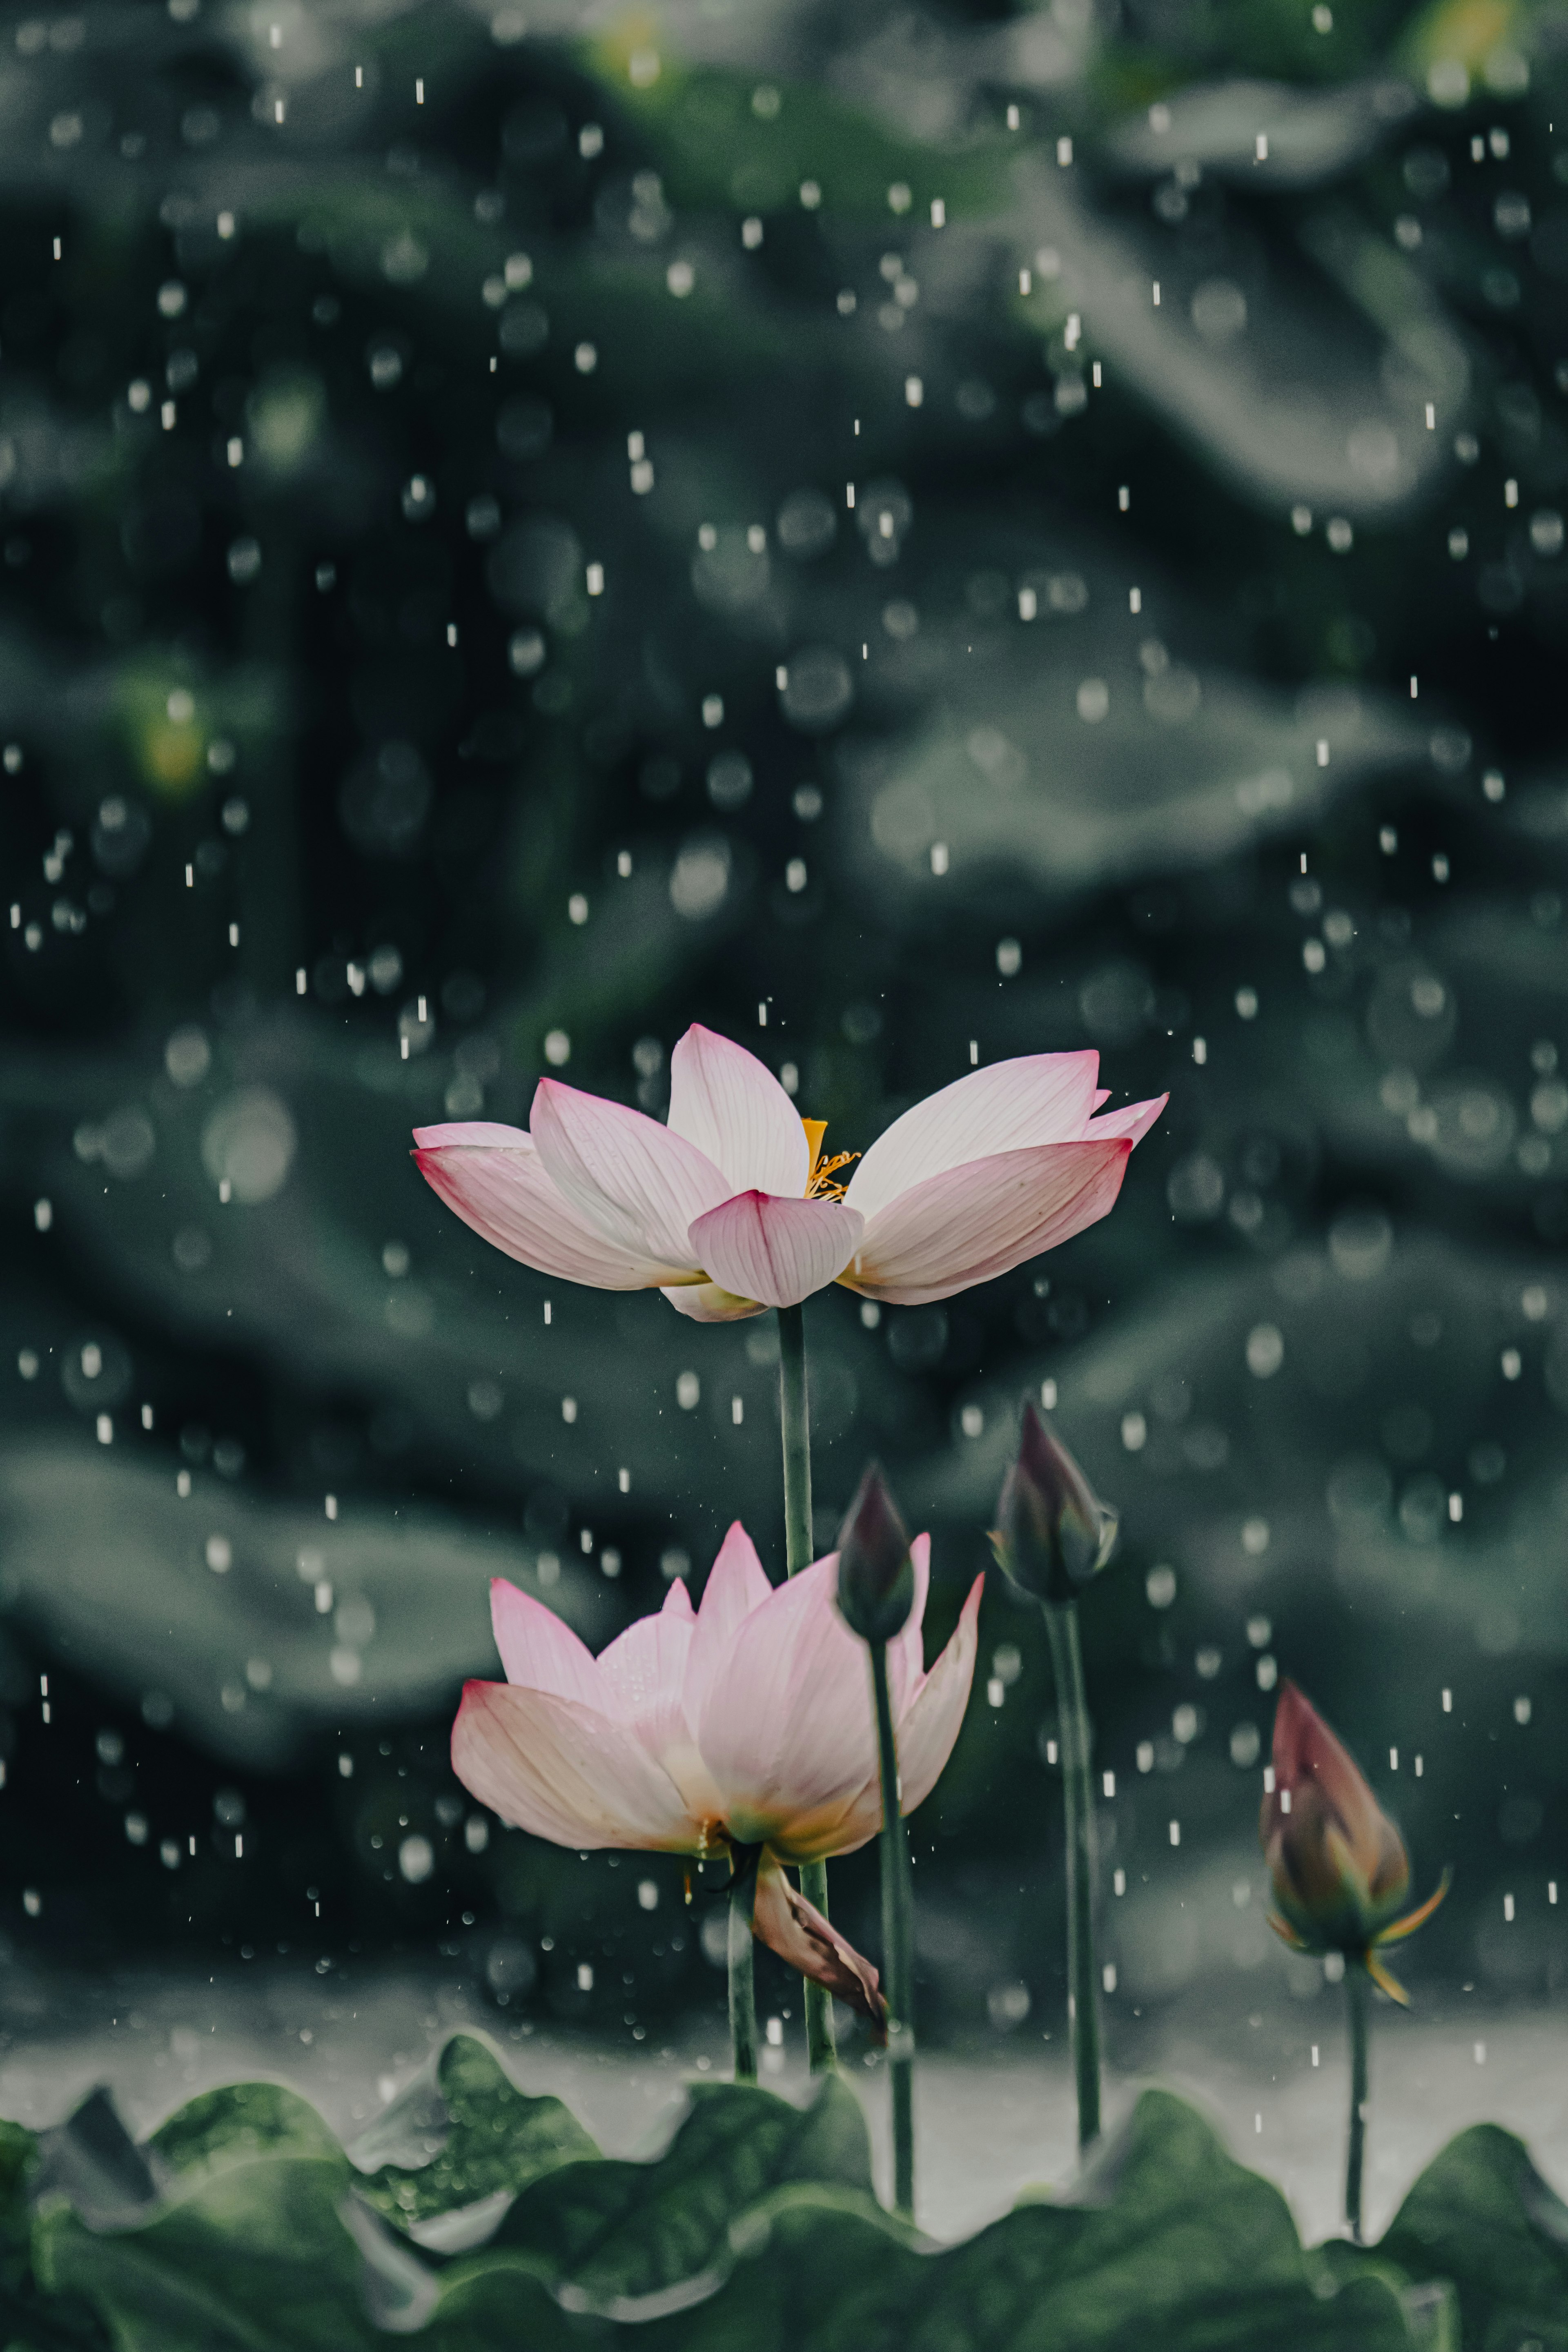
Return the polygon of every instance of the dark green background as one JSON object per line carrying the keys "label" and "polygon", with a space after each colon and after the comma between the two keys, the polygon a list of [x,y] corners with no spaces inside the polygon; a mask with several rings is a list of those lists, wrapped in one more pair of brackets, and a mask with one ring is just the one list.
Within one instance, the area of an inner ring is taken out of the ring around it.
{"label": "dark green background", "polygon": [[[1110,1859],[1202,1913],[1125,1915],[1123,1990],[1158,2003],[1195,1974],[1264,1964],[1260,1906],[1232,1912],[1230,1880],[1249,1872],[1270,1660],[1334,1718],[1405,1827],[1421,1893],[1449,1861],[1458,1881],[1411,1969],[1538,1995],[1565,1962],[1545,1885],[1563,1864],[1564,1180],[1562,673],[1568,277],[1568,63],[1550,14],[1242,7],[684,9],[586,27],[573,9],[216,12],[178,0],[0,23],[0,835],[5,861],[0,1577],[5,1619],[0,1919],[21,1948],[73,1956],[273,1938],[468,1944],[507,1998],[613,2026],[718,1992],[691,1934],[659,1946],[623,1874],[473,1826],[444,1752],[461,1675],[492,1671],[484,1580],[563,1562],[551,1596],[597,1643],[741,1516],[782,1570],[773,1334],[548,1284],[490,1253],[435,1202],[405,1157],[412,1126],[453,1116],[521,1121],[556,1032],[568,1080],[661,1111],[672,1043],[697,1018],[796,1068],[801,1103],[848,1150],[979,1057],[1097,1045],[1115,1099],[1173,1091],[1110,1220],[1035,1268],[874,1327],[837,1290],[808,1307],[823,1542],[873,1449],[935,1544],[934,1637],[977,1571],[1021,1394],[1058,1383],[1060,1426],[1124,1521],[1121,1552],[1083,1611]],[[971,1719],[919,1822],[924,2012],[933,2030],[986,2029],[988,1990],[1021,1980],[1048,2017],[1059,2001],[1051,1692],[1040,1627],[991,1582]],[[835,1874],[841,1916],[875,1943],[866,1863]]]}

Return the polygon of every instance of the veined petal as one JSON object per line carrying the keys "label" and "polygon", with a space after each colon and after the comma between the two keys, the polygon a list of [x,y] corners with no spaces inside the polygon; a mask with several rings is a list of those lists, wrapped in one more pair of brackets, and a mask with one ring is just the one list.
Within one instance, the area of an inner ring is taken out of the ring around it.
{"label": "veined petal", "polygon": [[1152,1127],[1168,1103],[1167,1095],[1128,1106],[1121,1109],[1089,1120],[1084,1130],[1085,1139],[1102,1139],[1124,1137],[1135,1145]]}
{"label": "veined petal", "polygon": [[777,1307],[795,1305],[833,1280],[849,1260],[864,1231],[863,1219],[842,1203],[824,1200],[789,1199],[757,1191],[743,1192],[696,1219],[689,1228],[689,1247],[713,1279],[732,1293]]}
{"label": "veined petal", "polygon": [[1017,1057],[972,1072],[904,1112],[864,1154],[847,1190],[847,1201],[870,1220],[911,1186],[990,1154],[1081,1137],[1095,1100],[1099,1054],[1089,1051]]}
{"label": "veined petal", "polygon": [[895,1727],[901,1794],[900,1810],[906,1815],[913,1811],[931,1791],[955,1745],[970,1696],[977,1652],[977,1622],[984,1579],[977,1577],[965,1601],[955,1631],[931,1668],[913,1692]]}
{"label": "veined petal", "polygon": [[810,1149],[802,1121],[787,1093],[763,1064],[740,1045],[694,1024],[672,1050],[668,1129],[696,1146],[721,1172],[732,1192],[750,1189],[798,1198],[805,1194],[810,1169]]}
{"label": "veined petal", "polygon": [[618,1848],[698,1852],[703,1839],[673,1783],[628,1727],[588,1706],[543,1691],[474,1681],[467,1684],[450,1742],[453,1771],[473,1795],[504,1819],[555,1843],[576,1849]]}
{"label": "veined petal", "polygon": [[686,1238],[691,1222],[726,1198],[731,1189],[714,1164],[697,1148],[643,1113],[545,1078],[538,1083],[531,1116],[531,1132],[547,1173],[580,1214],[626,1254],[652,1257],[671,1270],[698,1271]]}
{"label": "veined petal", "polygon": [[694,1730],[700,1724],[709,1694],[729,1671],[731,1649],[741,1626],[753,1612],[770,1599],[773,1590],[752,1541],[738,1519],[730,1528],[708,1577],[686,1663],[683,1697],[687,1718]]}
{"label": "veined petal", "polygon": [[835,1605],[837,1563],[825,1559],[774,1590],[740,1625],[730,1647],[728,1670],[710,1685],[695,1725],[699,1748],[724,1799],[724,1816],[737,1843],[771,1843],[791,1859],[837,1849],[819,1841],[854,1801],[876,1769],[874,1718],[867,1649],[847,1628]]}
{"label": "veined petal", "polygon": [[713,1282],[695,1282],[663,1287],[660,1294],[680,1313],[698,1323],[722,1323],[752,1318],[768,1310],[753,1298],[739,1297]]}
{"label": "veined petal", "polygon": [[879,1972],[792,1885],[773,1855],[765,1850],[760,1861],[752,1922],[754,1936],[805,1976],[823,1985],[871,2021],[875,2039],[885,2042],[886,2003],[879,1990]]}
{"label": "veined petal", "polygon": [[942,1299],[1005,1272],[1069,1238],[1107,1213],[1117,1198],[1131,1146],[1124,1139],[1105,1142],[1068,1141],[1002,1152],[927,1179],[871,1219],[859,1248],[840,1278],[850,1289],[895,1303],[919,1304]]}
{"label": "veined petal", "polygon": [[681,1696],[696,1617],[683,1579],[673,1580],[660,1612],[636,1619],[596,1658],[600,1707],[634,1730],[652,1755],[661,1759],[677,1747],[690,1744]]}
{"label": "veined petal", "polygon": [[642,1249],[620,1246],[572,1204],[553,1183],[528,1133],[491,1123],[472,1122],[416,1129],[416,1162],[434,1191],[470,1228],[512,1258],[549,1275],[610,1290],[655,1287],[685,1266],[685,1256],[669,1265]]}
{"label": "veined petal", "polygon": [[499,1577],[490,1582],[491,1629],[509,1684],[546,1692],[598,1708],[603,1705],[598,1685],[598,1667],[593,1654],[570,1626],[541,1601]]}

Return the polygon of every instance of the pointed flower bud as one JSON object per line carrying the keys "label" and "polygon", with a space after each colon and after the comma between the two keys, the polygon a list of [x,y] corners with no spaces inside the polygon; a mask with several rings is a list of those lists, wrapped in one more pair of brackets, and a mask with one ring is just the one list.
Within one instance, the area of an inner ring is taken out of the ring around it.
{"label": "pointed flower bud", "polygon": [[1295,1948],[1312,1952],[1337,1951],[1365,1968],[1381,1988],[1404,2005],[1408,1997],[1377,1958],[1382,1947],[1402,1940],[1427,1919],[1447,1890],[1447,1874],[1429,1901],[1401,1918],[1395,1916],[1409,1888],[1411,1865],[1402,1839],[1349,1753],[1294,1685],[1282,1684],[1273,1728],[1273,1787],[1264,1795],[1259,1825],[1260,1842],[1268,1864],[1279,1914],[1269,1923]]}
{"label": "pointed flower bud", "polygon": [[1114,1509],[1100,1501],[1076,1461],[1052,1433],[1031,1402],[1025,1406],[1020,1450],[1003,1484],[992,1542],[998,1563],[1016,1584],[1039,1600],[1060,1603],[1072,1600],[1110,1557],[1119,1524]]}
{"label": "pointed flower bud", "polygon": [[870,1643],[886,1643],[904,1628],[914,1604],[915,1583],[909,1536],[878,1464],[868,1466],[840,1531],[837,1578],[838,1610],[853,1632]]}

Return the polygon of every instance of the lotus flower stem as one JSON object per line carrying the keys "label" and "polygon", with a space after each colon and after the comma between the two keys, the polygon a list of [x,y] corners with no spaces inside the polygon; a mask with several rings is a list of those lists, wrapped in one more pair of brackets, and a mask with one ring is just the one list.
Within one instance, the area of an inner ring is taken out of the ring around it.
{"label": "lotus flower stem", "polygon": [[889,2006],[887,2028],[891,2094],[895,2210],[909,2221],[914,2220],[913,2067],[915,2042],[913,2011],[913,1889],[907,1827],[902,1812],[885,1642],[869,1644],[877,1727],[883,1822],[881,1835],[881,1905],[885,1985]]}
{"label": "lotus flower stem", "polygon": [[812,1563],[813,1555],[812,1486],[807,1381],[803,1306],[797,1305],[779,1308],[781,1420],[783,1441],[787,1573],[792,1577]]}
{"label": "lotus flower stem", "polygon": [[736,1851],[736,1872],[730,1892],[727,1946],[729,2009],[735,2082],[754,2083],[757,2079],[757,2043],[753,1961],[754,1943],[752,1921],[756,1895],[760,1848]]}
{"label": "lotus flower stem", "polygon": [[1100,2061],[1093,1907],[1095,1861],[1089,1722],[1075,1601],[1056,1602],[1043,1601],[1058,1696],[1062,1754],[1067,1855],[1068,1994],[1080,2149],[1096,2140],[1100,2129]]}
{"label": "lotus flower stem", "polygon": [[1363,2244],[1363,2185],[1366,2114],[1368,2100],[1367,1976],[1352,1960],[1346,1968],[1345,1979],[1349,2012],[1351,2055],[1351,2090],[1345,2190],[1345,2220],[1353,2242]]}
{"label": "lotus flower stem", "polygon": [[[813,1556],[813,1517],[807,1378],[803,1307],[798,1304],[777,1309],[780,1346],[780,1391],[784,1494],[787,1573],[791,1578],[810,1566]],[[826,1987],[807,1979],[805,1985],[805,2010],[809,2065],[813,2074],[833,2071],[837,2062],[831,1994]],[[826,1918],[829,1916],[826,1862],[803,1864],[800,1877],[802,1895]]]}

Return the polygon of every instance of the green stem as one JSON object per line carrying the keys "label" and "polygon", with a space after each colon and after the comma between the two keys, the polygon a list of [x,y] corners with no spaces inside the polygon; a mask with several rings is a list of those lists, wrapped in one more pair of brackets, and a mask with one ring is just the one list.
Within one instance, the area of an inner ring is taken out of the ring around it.
{"label": "green stem", "polygon": [[1345,2189],[1345,2219],[1352,2239],[1357,2245],[1363,2243],[1363,2186],[1366,2115],[1368,2097],[1367,1980],[1360,1962],[1347,1956],[1345,1979],[1349,2011],[1351,2051],[1351,2093]]}
{"label": "green stem", "polygon": [[895,2210],[907,2220],[914,2220],[913,2067],[915,2042],[913,2007],[913,1895],[907,1826],[902,1815],[885,1643],[869,1644],[882,1801],[881,1863],[881,1903],[892,2113]]}
{"label": "green stem", "polygon": [[1100,2059],[1093,1911],[1095,1861],[1089,1722],[1075,1601],[1042,1603],[1050,1644],[1058,1706],[1062,1753],[1067,1853],[1068,1990],[1080,2148],[1089,2147],[1100,2131]]}
{"label": "green stem", "polygon": [[[780,1392],[784,1472],[787,1574],[793,1577],[810,1565],[813,1555],[812,1489],[806,1361],[803,1307],[798,1305],[777,1309],[780,1350]],[[803,1990],[810,2070],[814,2074],[833,2071],[837,2063],[831,1992],[808,1979]],[[826,1917],[829,1915],[826,1862],[802,1864],[800,1878],[802,1895]]]}
{"label": "green stem", "polygon": [[753,1914],[760,1849],[737,1854],[737,1873],[731,1887],[727,1946],[729,2004],[734,2078],[737,2083],[754,2083],[757,2078],[757,2043],[753,1964]]}
{"label": "green stem", "polygon": [[793,1577],[810,1564],[813,1558],[812,1487],[807,1381],[803,1306],[777,1309],[780,1350],[781,1420],[783,1441],[787,1575]]}

